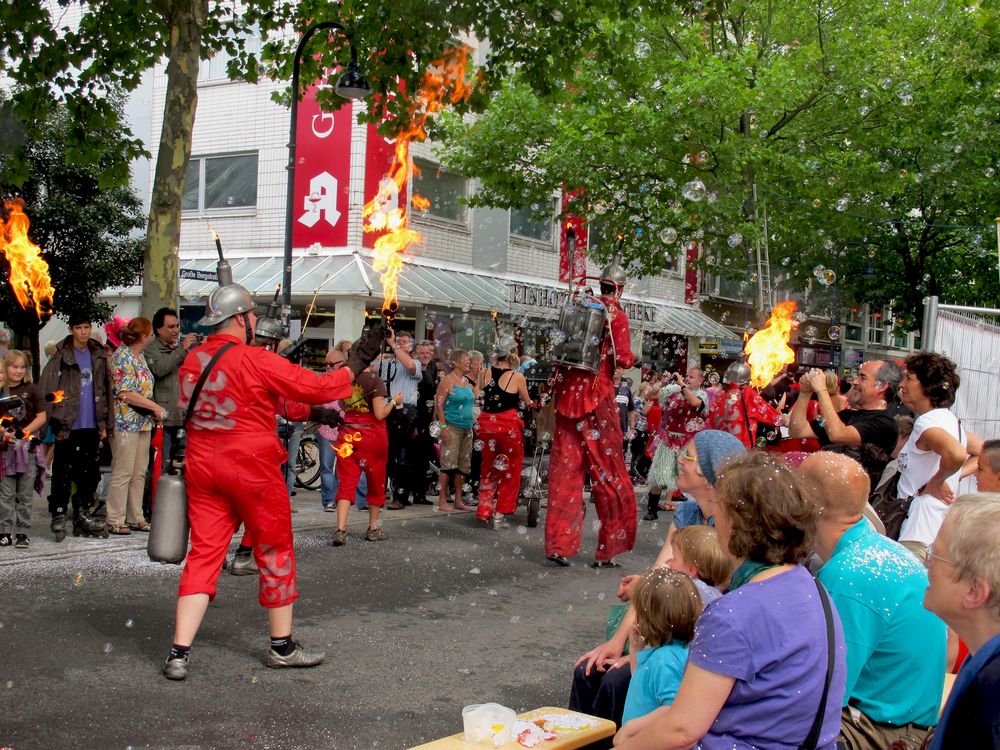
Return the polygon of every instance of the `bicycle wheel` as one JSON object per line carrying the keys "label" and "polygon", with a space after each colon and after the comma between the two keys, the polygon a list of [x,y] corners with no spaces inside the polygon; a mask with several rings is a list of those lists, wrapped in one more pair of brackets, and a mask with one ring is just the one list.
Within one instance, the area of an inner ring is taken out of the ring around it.
{"label": "bicycle wheel", "polygon": [[310,490],[317,490],[320,486],[320,474],[321,466],[318,442],[314,436],[308,435],[302,437],[296,457],[296,486]]}

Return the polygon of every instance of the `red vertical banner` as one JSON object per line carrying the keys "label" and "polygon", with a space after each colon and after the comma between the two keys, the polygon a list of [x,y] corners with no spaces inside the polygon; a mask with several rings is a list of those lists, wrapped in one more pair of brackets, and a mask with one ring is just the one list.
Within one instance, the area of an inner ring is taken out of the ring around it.
{"label": "red vertical banner", "polygon": [[[572,212],[571,204],[577,199],[579,191],[564,191],[562,199],[562,212],[567,218],[562,221],[559,234],[560,252],[560,260],[559,267],[560,281],[566,282],[585,276],[587,271],[586,260],[586,253],[588,236],[586,223],[584,218]],[[576,235],[575,251],[571,258],[565,230],[569,227],[573,228]]]}
{"label": "red vertical banner", "polygon": [[297,115],[292,244],[294,248],[304,248],[317,243],[326,247],[346,246],[348,241],[348,218],[351,146],[351,132],[353,121],[352,106],[348,103],[333,112],[322,112],[315,98],[315,87],[310,87],[299,104]]}
{"label": "red vertical banner", "polygon": [[[395,139],[389,139],[379,134],[377,126],[373,124],[368,124],[366,143],[364,187],[364,206],[376,197],[381,183],[383,179],[388,180],[391,192],[396,192],[396,186],[390,176],[390,170],[395,148]],[[363,246],[369,249],[373,247],[376,240],[386,232],[384,231],[363,232]],[[405,209],[407,199],[406,190],[401,190],[395,199],[398,206]]]}
{"label": "red vertical banner", "polygon": [[685,283],[685,303],[690,304],[697,302],[698,294],[698,275],[697,262],[699,258],[700,246],[698,242],[694,241],[689,241],[686,246]]}

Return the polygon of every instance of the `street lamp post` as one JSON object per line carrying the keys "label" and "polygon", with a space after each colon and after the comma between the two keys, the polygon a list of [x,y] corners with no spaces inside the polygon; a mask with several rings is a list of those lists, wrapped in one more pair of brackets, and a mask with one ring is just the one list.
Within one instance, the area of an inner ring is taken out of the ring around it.
{"label": "street lamp post", "polygon": [[[295,50],[291,83],[292,91],[288,148],[285,230],[284,245],[284,262],[282,280],[283,303],[286,314],[290,311],[291,301],[292,243],[294,212],[294,187],[296,156],[296,146],[298,103],[300,95],[299,84],[299,76],[301,60],[305,47],[316,32],[326,29],[335,29],[343,33],[350,41],[350,35],[347,29],[338,22],[329,21],[311,24],[305,31]],[[351,60],[346,70],[338,80],[335,90],[337,94],[347,99],[364,99],[370,92],[370,86],[358,67],[356,47],[350,43]]]}

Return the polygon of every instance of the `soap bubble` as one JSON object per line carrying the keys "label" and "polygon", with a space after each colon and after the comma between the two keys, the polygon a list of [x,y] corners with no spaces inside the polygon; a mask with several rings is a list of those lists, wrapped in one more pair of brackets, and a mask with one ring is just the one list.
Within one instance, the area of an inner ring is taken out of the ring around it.
{"label": "soap bubble", "polygon": [[130,629],[134,627],[134,620],[130,619],[126,619],[125,624],[126,628],[130,628]]}
{"label": "soap bubble", "polygon": [[551,14],[552,18],[558,23],[563,21],[563,13],[558,10],[554,10]]}
{"label": "soap bubble", "polygon": [[442,426],[440,422],[436,421],[432,421],[428,427],[428,431],[431,436],[435,438],[440,437],[442,430]]}
{"label": "soap bubble", "polygon": [[728,236],[727,242],[728,246],[734,249],[739,246],[743,243],[743,236],[739,233],[734,233]]}
{"label": "soap bubble", "polygon": [[820,279],[826,270],[825,266],[821,265],[816,265],[813,270],[813,274],[815,278]]}
{"label": "soap bubble", "polygon": [[813,207],[818,208],[822,206],[822,200],[818,198],[815,198],[812,202]]}
{"label": "soap bubble", "polygon": [[909,83],[904,81],[897,85],[895,93],[897,97],[901,100],[912,97],[912,85]]}
{"label": "soap bubble", "polygon": [[840,212],[846,211],[849,206],[849,198],[844,197],[839,199],[836,204],[836,210]]}
{"label": "soap bubble", "polygon": [[818,280],[821,285],[829,287],[835,283],[837,278],[836,272],[831,269],[825,269],[822,274],[818,278]]}
{"label": "soap bubble", "polygon": [[85,576],[81,571],[77,571],[73,577],[73,585],[77,587],[82,586],[85,580]]}
{"label": "soap bubble", "polygon": [[651,49],[649,44],[644,41],[639,41],[635,46],[635,53],[636,57],[640,58],[644,58],[648,56]]}
{"label": "soap bubble", "polygon": [[475,451],[482,451],[484,444],[483,440],[478,439],[473,442],[473,446],[472,446]]}
{"label": "soap bubble", "polygon": [[812,325],[805,327],[804,332],[805,336],[809,338],[815,338],[818,334],[818,330],[815,326]]}
{"label": "soap bubble", "polygon": [[465,304],[461,309],[463,313],[468,313],[471,309],[471,305],[469,304]]}
{"label": "soap bubble", "polygon": [[841,330],[839,326],[831,326],[828,330],[827,337],[832,341],[836,341],[840,339],[841,335]]}
{"label": "soap bubble", "polygon": [[599,200],[594,203],[593,208],[594,213],[601,215],[605,214],[608,209],[608,205],[604,200]]}
{"label": "soap bubble", "polygon": [[576,423],[576,427],[577,431],[582,431],[586,425],[586,423],[582,421],[580,421]]}
{"label": "soap bubble", "polygon": [[985,177],[989,178],[993,178],[995,175],[995,171],[993,167],[988,167],[984,172]]}
{"label": "soap bubble", "polygon": [[696,417],[689,420],[685,425],[685,430],[690,433],[701,431],[705,426],[705,420],[698,417]]}
{"label": "soap bubble", "polygon": [[704,184],[701,180],[697,178],[686,183],[682,188],[681,193],[683,197],[690,201],[699,202],[705,198],[707,190]]}
{"label": "soap bubble", "polygon": [[588,431],[586,436],[588,440],[596,441],[600,439],[601,436],[599,431],[595,430]]}
{"label": "soap bubble", "polygon": [[554,329],[550,334],[549,338],[552,344],[557,346],[563,343],[567,340],[567,334],[563,331],[558,329]]}
{"label": "soap bubble", "polygon": [[113,645],[110,643],[106,642],[105,644],[104,642],[102,649],[105,654],[107,654],[111,653],[113,649]]}
{"label": "soap bubble", "polygon": [[677,241],[678,235],[677,230],[671,227],[667,227],[662,230],[659,235],[660,240],[665,244],[672,244]]}
{"label": "soap bubble", "polygon": [[509,466],[509,461],[507,456],[503,454],[499,454],[496,458],[494,462],[494,468],[500,471],[506,471]]}

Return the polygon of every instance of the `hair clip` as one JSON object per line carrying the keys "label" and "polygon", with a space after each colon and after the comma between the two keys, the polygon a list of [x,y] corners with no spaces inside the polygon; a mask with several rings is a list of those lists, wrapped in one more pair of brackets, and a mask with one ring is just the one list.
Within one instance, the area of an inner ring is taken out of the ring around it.
{"label": "hair clip", "polygon": [[950,382],[947,382],[947,381],[942,384],[942,388],[946,390],[948,390],[951,386]]}

